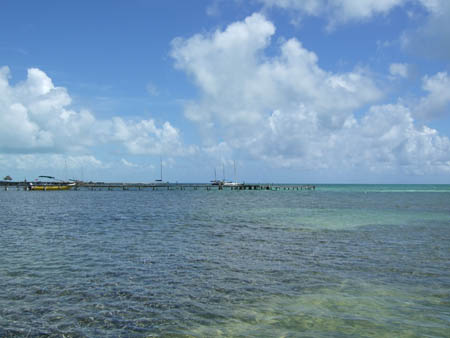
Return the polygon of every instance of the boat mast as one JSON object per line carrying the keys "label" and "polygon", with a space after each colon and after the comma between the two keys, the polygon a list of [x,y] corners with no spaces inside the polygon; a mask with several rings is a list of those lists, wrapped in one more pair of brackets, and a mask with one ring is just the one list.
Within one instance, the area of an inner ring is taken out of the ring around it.
{"label": "boat mast", "polygon": [[65,181],[68,181],[68,170],[67,163],[67,159],[65,159],[65,163],[64,174],[65,178],[64,176]]}
{"label": "boat mast", "polygon": [[155,179],[156,182],[162,182],[162,158],[160,155],[160,179]]}

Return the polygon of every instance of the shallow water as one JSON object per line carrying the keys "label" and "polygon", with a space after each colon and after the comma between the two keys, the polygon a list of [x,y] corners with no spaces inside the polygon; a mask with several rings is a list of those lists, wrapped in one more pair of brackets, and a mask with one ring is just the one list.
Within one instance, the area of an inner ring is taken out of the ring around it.
{"label": "shallow water", "polygon": [[100,336],[119,337],[173,336],[186,337],[224,336],[311,337],[367,336],[380,337],[446,337],[450,329],[450,186],[407,186],[323,185],[312,191],[135,191],[0,192],[0,336]]}

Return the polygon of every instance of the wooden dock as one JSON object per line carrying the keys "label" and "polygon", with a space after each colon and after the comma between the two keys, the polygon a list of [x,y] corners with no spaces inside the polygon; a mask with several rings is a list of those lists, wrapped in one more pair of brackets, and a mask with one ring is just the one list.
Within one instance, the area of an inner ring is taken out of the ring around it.
{"label": "wooden dock", "polygon": [[200,184],[190,183],[149,183],[151,184],[139,183],[85,183],[81,185],[77,185],[76,189],[103,190],[241,190],[287,190],[315,190],[315,185],[296,185],[288,184],[290,185],[267,184],[243,184],[231,186],[225,185]]}
{"label": "wooden dock", "polygon": [[[247,190],[273,191],[296,190],[296,191],[307,190],[315,190],[315,185],[282,184],[245,183],[237,185],[219,185],[196,183],[116,183],[94,182],[78,182],[71,190],[108,191],[112,191],[121,190],[125,191],[132,190],[136,191],[147,190],[157,191],[160,190],[205,190],[209,191],[218,190],[230,190],[243,191]],[[27,190],[28,184],[27,182],[0,182],[0,189],[5,190]]]}

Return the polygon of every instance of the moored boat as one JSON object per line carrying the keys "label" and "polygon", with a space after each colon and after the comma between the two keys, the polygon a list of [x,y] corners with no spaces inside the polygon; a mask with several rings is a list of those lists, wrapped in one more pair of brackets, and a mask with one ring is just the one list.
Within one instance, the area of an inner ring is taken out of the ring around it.
{"label": "moored boat", "polygon": [[223,182],[223,186],[234,187],[238,186],[242,186],[243,184],[244,183],[234,182]]}
{"label": "moored boat", "polygon": [[225,181],[225,177],[224,180],[223,179],[222,184],[223,186],[232,187],[242,186],[244,184],[242,183],[237,182],[236,177],[236,165],[234,160],[234,181]]}
{"label": "moored boat", "polygon": [[39,176],[39,178],[45,178],[53,180],[51,181],[45,181],[37,180],[34,182],[29,182],[28,185],[28,189],[31,190],[46,191],[65,190],[69,190],[76,186],[76,182],[68,182],[60,180],[56,180],[54,177],[50,176]]}
{"label": "moored boat", "polygon": [[45,191],[60,190],[69,190],[73,188],[76,184],[77,183],[69,183],[65,182],[57,183],[43,182],[39,182],[37,183],[30,183],[29,186],[30,190],[41,190]]}

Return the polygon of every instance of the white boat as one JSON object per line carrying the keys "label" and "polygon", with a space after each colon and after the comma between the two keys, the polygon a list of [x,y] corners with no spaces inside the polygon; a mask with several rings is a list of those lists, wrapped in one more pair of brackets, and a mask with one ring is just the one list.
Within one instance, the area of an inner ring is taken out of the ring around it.
{"label": "white boat", "polygon": [[235,182],[223,182],[223,186],[231,186],[229,187],[239,186],[243,185],[243,183]]}
{"label": "white boat", "polygon": [[232,182],[228,182],[224,180],[222,183],[223,186],[234,187],[243,185],[243,183],[240,183],[236,181],[236,171],[235,160],[234,162],[234,181]]}

